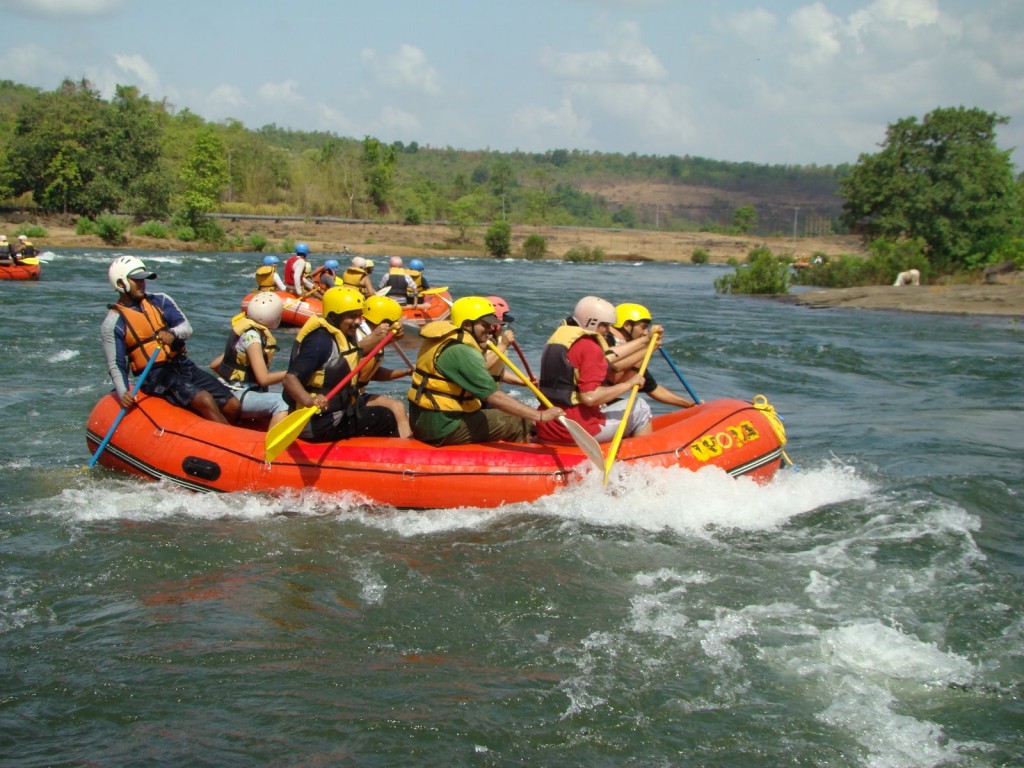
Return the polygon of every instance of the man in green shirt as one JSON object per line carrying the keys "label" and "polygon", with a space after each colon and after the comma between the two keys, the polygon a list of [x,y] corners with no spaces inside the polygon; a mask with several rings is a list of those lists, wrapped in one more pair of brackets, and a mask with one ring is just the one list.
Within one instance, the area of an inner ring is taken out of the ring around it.
{"label": "man in green shirt", "polygon": [[487,369],[482,350],[500,322],[491,303],[482,297],[465,297],[453,303],[450,321],[436,321],[423,326],[420,332],[423,342],[419,351],[408,397],[410,404],[409,414],[414,436],[420,440],[437,446],[496,441],[529,442],[532,423],[554,420],[563,415],[562,408],[551,408],[541,411],[526,405],[500,390]]}

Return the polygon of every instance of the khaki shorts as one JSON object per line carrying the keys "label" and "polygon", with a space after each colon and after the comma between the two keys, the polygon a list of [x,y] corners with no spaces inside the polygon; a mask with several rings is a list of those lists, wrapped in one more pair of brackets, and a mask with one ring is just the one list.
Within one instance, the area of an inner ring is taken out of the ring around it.
{"label": "khaki shorts", "polygon": [[525,443],[530,441],[531,423],[525,419],[507,414],[494,408],[485,408],[462,417],[460,427],[437,441],[432,441],[433,445],[441,446],[474,443],[504,441]]}

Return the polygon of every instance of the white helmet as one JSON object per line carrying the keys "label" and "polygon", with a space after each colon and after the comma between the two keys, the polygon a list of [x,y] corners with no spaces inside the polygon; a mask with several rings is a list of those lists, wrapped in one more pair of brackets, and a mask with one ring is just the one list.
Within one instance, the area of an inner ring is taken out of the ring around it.
{"label": "white helmet", "polygon": [[354,256],[350,263],[352,267],[357,268],[365,268],[365,259],[361,256]]}
{"label": "white helmet", "polygon": [[147,268],[143,261],[135,256],[126,255],[119,257],[112,262],[108,270],[108,279],[113,288],[120,293],[128,293],[131,289],[129,278],[137,280],[155,279],[158,275]]}
{"label": "white helmet", "polygon": [[589,331],[596,331],[599,324],[604,323],[614,325],[616,318],[615,307],[608,301],[595,296],[586,296],[578,301],[574,309],[572,317],[579,327]]}
{"label": "white helmet", "polygon": [[271,329],[277,329],[280,324],[284,306],[283,300],[274,292],[270,291],[257,292],[249,302],[246,309],[246,314],[248,318]]}

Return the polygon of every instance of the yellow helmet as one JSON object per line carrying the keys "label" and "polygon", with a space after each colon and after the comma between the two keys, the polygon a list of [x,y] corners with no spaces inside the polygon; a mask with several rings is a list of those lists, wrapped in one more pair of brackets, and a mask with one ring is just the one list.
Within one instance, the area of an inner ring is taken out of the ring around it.
{"label": "yellow helmet", "polygon": [[460,298],[452,304],[451,315],[451,322],[460,328],[464,322],[482,320],[497,325],[500,321],[495,313],[495,308],[487,299],[476,296]]}
{"label": "yellow helmet", "polygon": [[364,298],[361,292],[348,286],[342,287],[333,287],[327,290],[323,297],[322,304],[322,311],[323,317],[327,318],[332,314],[341,314],[351,312],[362,312],[364,308]]}
{"label": "yellow helmet", "polygon": [[375,326],[385,321],[398,322],[402,316],[402,309],[398,302],[391,298],[386,296],[371,295],[365,299],[364,318]]}
{"label": "yellow helmet", "polygon": [[633,303],[626,303],[615,306],[616,316],[615,327],[622,328],[626,322],[630,321],[637,322],[650,322],[652,318],[650,311],[645,307],[641,305]]}

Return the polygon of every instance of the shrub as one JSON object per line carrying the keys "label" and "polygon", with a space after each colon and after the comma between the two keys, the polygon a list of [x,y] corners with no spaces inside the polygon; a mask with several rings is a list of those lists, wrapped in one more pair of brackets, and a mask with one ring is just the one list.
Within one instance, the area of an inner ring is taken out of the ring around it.
{"label": "shrub", "polygon": [[14,237],[23,234],[30,240],[42,239],[46,238],[47,234],[45,229],[38,225],[28,225],[24,226],[19,226],[14,232]]}
{"label": "shrub", "polygon": [[190,225],[180,225],[175,232],[176,238],[184,242],[191,242],[196,240],[196,232]]}
{"label": "shrub", "polygon": [[105,242],[112,245],[120,245],[127,241],[126,233],[130,222],[128,218],[107,214],[103,214],[96,217],[95,222],[95,234]]}
{"label": "shrub", "polygon": [[705,264],[709,262],[710,258],[710,254],[708,250],[702,247],[698,247],[693,250],[691,257],[691,262],[695,264]]}
{"label": "shrub", "polygon": [[156,239],[167,239],[170,233],[167,225],[160,221],[154,220],[147,220],[134,229],[134,235]]}
{"label": "shrub", "polygon": [[492,223],[485,234],[484,241],[488,253],[497,258],[503,258],[508,256],[511,251],[511,228],[507,221],[497,221]]}
{"label": "shrub", "polygon": [[589,246],[582,246],[573,248],[566,252],[563,258],[565,261],[575,263],[600,263],[604,261],[605,254],[602,248],[598,246],[593,247]]}
{"label": "shrub", "polygon": [[81,216],[76,219],[76,234],[81,235],[91,235],[96,234],[95,223],[87,217]]}
{"label": "shrub", "polygon": [[932,269],[924,252],[924,242],[919,239],[905,239],[897,241],[886,239],[877,239],[869,247],[870,255],[867,259],[847,254],[831,258],[823,254],[815,254],[809,265],[799,270],[793,280],[798,284],[832,288],[837,288],[870,285],[891,285],[899,272],[917,268],[925,278]]}
{"label": "shrub", "polygon": [[768,248],[763,247],[752,250],[743,265],[733,258],[729,263],[737,269],[734,273],[722,276],[715,280],[716,291],[725,294],[735,293],[740,294],[784,294],[788,292],[790,277],[790,265],[787,259],[775,256]]}
{"label": "shrub", "polygon": [[403,219],[404,224],[409,225],[417,225],[422,224],[423,218],[423,212],[419,207],[411,206],[406,208]]}
{"label": "shrub", "polygon": [[261,234],[254,233],[249,236],[248,241],[249,249],[256,252],[263,252],[267,246],[268,242],[267,238]]}
{"label": "shrub", "polygon": [[547,245],[546,238],[538,234],[530,234],[524,241],[522,247],[522,254],[525,259],[532,260],[538,260],[543,258],[547,252]]}

